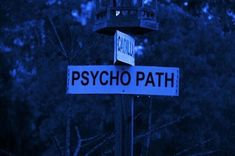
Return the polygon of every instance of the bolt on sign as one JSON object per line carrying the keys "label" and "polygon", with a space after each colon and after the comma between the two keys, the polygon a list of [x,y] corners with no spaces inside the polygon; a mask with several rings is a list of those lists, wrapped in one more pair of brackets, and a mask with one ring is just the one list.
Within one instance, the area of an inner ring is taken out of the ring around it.
{"label": "bolt on sign", "polygon": [[135,64],[135,54],[134,52],[135,42],[134,38],[126,34],[119,31],[116,31],[114,38],[114,64],[118,64],[123,63],[125,64],[134,66]]}
{"label": "bolt on sign", "polygon": [[90,66],[68,66],[67,77],[67,94],[119,94],[142,95],[152,95],[175,96],[179,96],[179,68],[171,67],[163,67],[141,66],[123,66],[103,65],[99,65],[95,66],[94,65]]}

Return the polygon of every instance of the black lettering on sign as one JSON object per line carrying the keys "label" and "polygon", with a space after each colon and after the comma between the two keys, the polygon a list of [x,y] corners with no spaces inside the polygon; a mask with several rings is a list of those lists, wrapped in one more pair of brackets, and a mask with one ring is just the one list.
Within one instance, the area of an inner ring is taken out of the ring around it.
{"label": "black lettering on sign", "polygon": [[166,88],[169,81],[171,83],[171,87],[175,86],[174,85],[174,73],[171,73],[171,77],[168,77],[168,73],[165,73],[165,86]]}
{"label": "black lettering on sign", "polygon": [[93,79],[93,85],[97,84],[95,83],[96,81],[96,79],[98,75],[99,71],[96,71],[95,75],[91,70],[90,72]]}
{"label": "black lettering on sign", "polygon": [[145,85],[146,87],[149,83],[150,84],[154,87],[155,87],[154,79],[152,73],[150,71],[147,77],[147,79]]}
{"label": "black lettering on sign", "polygon": [[[126,86],[129,85],[129,84],[131,80],[131,76],[129,72],[125,71],[123,73],[122,71],[121,77],[121,81],[122,85]],[[127,82],[124,82],[124,76],[127,75]]]}
{"label": "black lettering on sign", "polygon": [[[81,82],[83,86],[86,85],[90,84],[89,83],[89,77],[88,79],[89,72],[88,71],[84,71],[83,70],[82,75],[83,80]],[[84,80],[85,80],[85,81],[84,82]]]}
{"label": "black lettering on sign", "polygon": [[77,71],[72,71],[72,85],[74,85],[76,79],[77,81],[80,77],[80,73]]}
{"label": "black lettering on sign", "polygon": [[124,38],[123,40],[122,51],[123,49],[122,53],[126,54],[126,46],[127,42],[126,44],[126,38]]}
{"label": "black lettering on sign", "polygon": [[120,84],[119,83],[119,72],[118,70],[116,76],[113,75],[113,71],[111,71],[110,74],[111,74],[110,77],[110,85],[113,85],[113,80],[116,80],[116,85]]}
{"label": "black lettering on sign", "polygon": [[126,40],[126,48],[125,46],[126,49],[125,50],[128,56],[129,54],[129,40]]}
{"label": "black lettering on sign", "polygon": [[126,49],[125,50],[128,56],[129,54],[129,40],[126,40],[126,48],[125,46]]}
{"label": "black lettering on sign", "polygon": [[106,71],[102,71],[100,74],[100,81],[101,85],[107,85],[108,84],[108,80],[106,79],[104,82],[103,77],[104,73],[107,77],[108,76],[108,72]]}
{"label": "black lettering on sign", "polygon": [[129,42],[129,49],[128,47],[129,51],[129,55],[132,56],[132,45],[130,40]]}
{"label": "black lettering on sign", "polygon": [[133,46],[134,46],[132,42],[130,45],[130,54],[133,58],[134,54],[134,50]]}
{"label": "black lettering on sign", "polygon": [[118,51],[121,51],[121,47],[122,41],[121,43],[121,38],[122,37],[118,36],[118,43],[117,47]]}
{"label": "black lettering on sign", "polygon": [[143,80],[144,80],[145,76],[144,72],[139,71],[137,72],[136,81],[136,85],[139,86],[139,82]]}
{"label": "black lettering on sign", "polygon": [[156,72],[156,74],[158,77],[158,87],[162,86],[161,85],[161,76],[165,74],[161,72]]}

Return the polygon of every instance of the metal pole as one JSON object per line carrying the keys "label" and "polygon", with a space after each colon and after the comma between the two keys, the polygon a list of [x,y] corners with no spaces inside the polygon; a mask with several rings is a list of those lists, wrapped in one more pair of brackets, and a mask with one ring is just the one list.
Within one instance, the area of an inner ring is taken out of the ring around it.
{"label": "metal pole", "polygon": [[116,97],[116,104],[115,127],[116,132],[115,151],[115,156],[133,156],[134,154],[134,108],[134,98],[133,96],[123,95],[119,95],[117,96]]}
{"label": "metal pole", "polygon": [[134,156],[134,98],[135,97],[131,96],[131,156]]}
{"label": "metal pole", "polygon": [[[116,138],[115,145],[116,150],[115,151],[115,156],[132,156],[134,155],[133,151],[134,151],[134,106],[134,96],[128,95],[117,95],[116,97],[116,101],[115,105],[116,109],[115,122]],[[116,62],[117,53],[116,49],[117,47],[117,43],[116,36],[114,36],[114,62]],[[127,3],[123,1],[122,1],[118,1],[120,2]]]}
{"label": "metal pole", "polygon": [[116,109],[115,114],[115,156],[121,156],[122,154],[122,127],[123,123],[122,125],[122,100],[121,100],[119,95],[115,96],[115,111]]}

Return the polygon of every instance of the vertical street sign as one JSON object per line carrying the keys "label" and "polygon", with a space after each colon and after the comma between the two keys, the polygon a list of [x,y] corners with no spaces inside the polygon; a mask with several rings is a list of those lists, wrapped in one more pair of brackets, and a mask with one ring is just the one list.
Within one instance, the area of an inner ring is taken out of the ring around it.
{"label": "vertical street sign", "polygon": [[133,66],[135,65],[135,54],[134,52],[135,42],[134,38],[126,34],[119,31],[116,31],[114,38],[114,64],[118,64],[122,63],[127,64]]}

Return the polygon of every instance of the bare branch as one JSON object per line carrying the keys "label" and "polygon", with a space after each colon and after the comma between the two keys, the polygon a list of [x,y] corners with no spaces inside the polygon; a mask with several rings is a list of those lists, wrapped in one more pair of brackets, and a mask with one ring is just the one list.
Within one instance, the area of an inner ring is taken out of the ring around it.
{"label": "bare branch", "polygon": [[94,136],[84,139],[82,139],[82,142],[85,142],[93,140],[99,137],[100,135],[101,134]]}
{"label": "bare branch", "polygon": [[135,120],[144,113],[140,112],[139,113],[135,115],[134,120]]}
{"label": "bare branch", "polygon": [[113,153],[115,151],[115,147],[113,146],[112,148],[104,152],[105,155],[109,155]]}
{"label": "bare branch", "polygon": [[191,150],[196,147],[206,144],[214,139],[211,138],[209,139],[207,139],[189,148],[188,148],[176,153],[175,156],[179,156]]}
{"label": "bare branch", "polygon": [[217,152],[217,150],[213,150],[215,151],[210,151],[198,153],[191,155],[192,156],[208,156],[209,155]]}
{"label": "bare branch", "polygon": [[58,49],[59,52],[63,55],[64,55],[63,51],[61,50],[59,46],[57,46],[53,40],[52,40],[50,36],[48,36],[48,38],[52,45],[57,49]]}
{"label": "bare branch", "polygon": [[56,28],[53,21],[52,21],[50,17],[48,17],[49,21],[52,26],[53,29],[58,41],[59,41],[59,43],[63,52],[63,54],[67,59],[68,55],[61,40],[60,36],[59,36]]}
{"label": "bare branch", "polygon": [[150,96],[149,100],[148,115],[148,129],[150,133],[148,135],[146,142],[146,156],[150,155],[149,154],[151,140],[151,136],[152,122],[152,99]]}
{"label": "bare branch", "polygon": [[181,117],[180,117],[175,120],[169,122],[158,127],[154,128],[153,128],[149,131],[143,134],[138,135],[135,139],[135,142],[144,137],[148,136],[150,132],[151,133],[152,133],[158,130],[168,127],[177,123],[181,121],[190,115],[185,115]]}
{"label": "bare branch", "polygon": [[105,136],[105,134],[103,135],[98,135],[84,139],[82,139],[78,128],[77,125],[75,128],[77,136],[78,141],[77,142],[77,146],[74,152],[73,156],[78,156],[81,148],[87,146],[85,145],[82,146],[82,143],[85,142],[93,142],[93,141],[101,138]]}
{"label": "bare branch", "polygon": [[59,152],[60,156],[61,156],[65,155],[63,153],[63,151],[61,147],[57,137],[52,133],[54,132],[52,132],[50,133],[52,137],[51,137],[56,146],[56,147]]}
{"label": "bare branch", "polygon": [[113,134],[110,135],[110,136],[105,139],[100,143],[98,144],[94,147],[88,152],[83,156],[88,156],[92,153],[103,145],[108,141],[112,139],[112,137],[113,139],[115,135]]}
{"label": "bare branch", "polygon": [[73,155],[74,156],[78,156],[79,152],[81,148],[81,138],[78,127],[76,125],[75,129],[77,134],[77,146]]}
{"label": "bare branch", "polygon": [[[101,135],[99,137],[95,138],[91,141],[87,142],[89,143],[83,144],[82,148],[89,146],[89,145],[95,141],[99,140],[106,136],[108,134],[105,134]],[[83,142],[86,142],[86,138],[85,141]],[[83,139],[82,138],[82,140],[83,140]]]}

